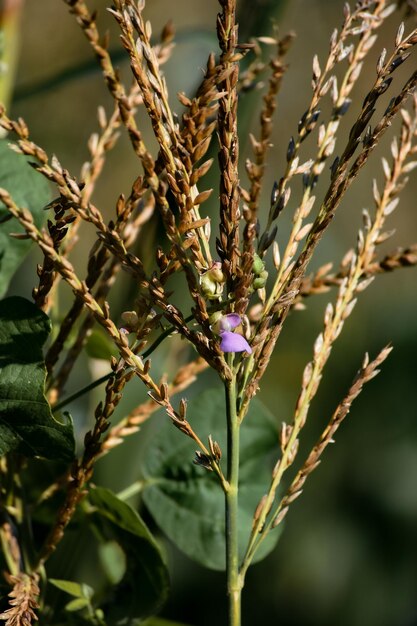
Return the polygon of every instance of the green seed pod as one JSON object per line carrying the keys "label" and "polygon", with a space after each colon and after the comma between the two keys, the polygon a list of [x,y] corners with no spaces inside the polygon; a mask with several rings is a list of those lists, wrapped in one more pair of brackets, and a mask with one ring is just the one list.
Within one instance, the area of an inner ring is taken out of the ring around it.
{"label": "green seed pod", "polygon": [[259,256],[259,255],[255,253],[254,255],[253,264],[253,271],[256,276],[260,275],[265,269],[265,265],[263,261]]}

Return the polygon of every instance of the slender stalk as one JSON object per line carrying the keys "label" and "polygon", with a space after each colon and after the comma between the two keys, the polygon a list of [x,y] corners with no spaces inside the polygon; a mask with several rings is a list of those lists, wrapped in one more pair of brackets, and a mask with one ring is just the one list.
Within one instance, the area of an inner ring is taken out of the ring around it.
{"label": "slender stalk", "polygon": [[[61,409],[68,404],[72,402],[93,389],[114,377],[116,372],[111,371],[94,381],[93,381],[88,385],[80,389],[72,395],[65,398],[51,407],[54,412]],[[149,348],[142,353],[141,358],[145,359],[163,342],[165,338],[169,337],[175,330],[174,326],[170,326],[165,329],[149,347]],[[194,315],[192,314],[185,318],[185,322],[188,322],[194,319]]]}
{"label": "slender stalk", "polygon": [[229,601],[229,626],[241,626],[241,595],[242,583],[239,574],[238,529],[238,490],[239,468],[239,424],[236,403],[236,378],[234,372],[233,379],[225,383],[227,424],[227,488],[225,492],[226,536],[226,560],[227,586]]}
{"label": "slender stalk", "polygon": [[72,395],[65,398],[61,401],[57,403],[52,406],[52,411],[55,412],[63,408],[80,397],[84,395],[98,386],[109,380],[115,376],[115,371],[111,371],[99,378],[93,381],[88,385],[80,389]]}

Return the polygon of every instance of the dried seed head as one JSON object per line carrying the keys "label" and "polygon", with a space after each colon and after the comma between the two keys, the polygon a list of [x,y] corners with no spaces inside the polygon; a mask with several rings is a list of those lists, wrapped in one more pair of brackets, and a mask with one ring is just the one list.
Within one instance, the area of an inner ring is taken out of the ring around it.
{"label": "dried seed head", "polygon": [[287,506],[281,510],[274,520],[272,526],[274,528],[278,526],[282,521],[286,515],[288,511],[289,507]]}
{"label": "dried seed head", "polygon": [[209,435],[208,439],[210,452],[215,461],[218,462],[221,460],[222,454],[219,444],[215,441],[214,442],[211,435]]}
{"label": "dried seed head", "polygon": [[253,525],[255,526],[264,508],[266,500],[267,500],[267,494],[263,495],[256,508],[253,518]]}
{"label": "dried seed head", "polygon": [[278,270],[280,266],[281,261],[280,256],[279,246],[277,242],[275,241],[274,240],[272,248],[273,260],[275,268]]}
{"label": "dried seed head", "polygon": [[205,454],[199,451],[196,451],[195,459],[194,460],[194,464],[204,467],[205,469],[209,471],[213,471],[211,465],[211,461],[209,457]]}
{"label": "dried seed head", "polygon": [[289,142],[287,150],[286,157],[288,164],[293,159],[295,152],[296,146],[295,141],[293,137],[291,137]]}
{"label": "dried seed head", "polygon": [[386,57],[387,51],[384,47],[378,59],[376,68],[378,76],[379,76],[383,73],[384,63]]}

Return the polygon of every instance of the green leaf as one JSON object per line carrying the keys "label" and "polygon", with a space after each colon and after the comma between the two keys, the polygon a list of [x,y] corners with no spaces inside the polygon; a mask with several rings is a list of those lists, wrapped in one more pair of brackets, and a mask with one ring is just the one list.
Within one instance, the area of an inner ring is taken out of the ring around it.
{"label": "green leaf", "polygon": [[[205,566],[217,570],[225,570],[225,542],[224,495],[217,478],[213,473],[193,464],[195,444],[172,426],[167,418],[148,447],[143,469],[146,482],[142,498],[158,524],[171,540],[188,556]],[[270,455],[278,450],[278,437],[273,417],[259,401],[255,400],[241,428],[241,454],[239,492],[239,545],[242,558],[247,544],[252,525],[253,515],[259,501],[269,485],[271,474]],[[208,390],[189,403],[187,413],[201,439],[206,440],[210,433],[218,443],[225,454],[226,448],[226,425],[224,391],[220,388]],[[279,533],[274,531],[264,540],[254,560],[259,560],[266,556],[275,546]]]}
{"label": "green leaf", "polygon": [[[16,204],[30,210],[38,227],[42,225],[45,217],[43,207],[50,201],[50,192],[48,183],[43,176],[30,167],[25,156],[16,153],[9,148],[10,141],[3,138],[0,142],[0,186],[8,190]],[[4,296],[13,275],[27,253],[31,245],[31,240],[20,240],[10,237],[10,233],[23,233],[24,229],[15,218],[2,222],[2,218],[9,214],[1,201],[0,204],[0,297]]]}
{"label": "green leaf", "polygon": [[47,581],[59,589],[76,598],[83,598],[88,600],[92,598],[93,594],[93,590],[90,586],[83,583],[77,583],[77,582],[60,579],[55,579],[51,578]]}
{"label": "green leaf", "polygon": [[71,460],[74,455],[74,440],[72,424],[62,424],[53,417],[50,407],[44,395],[44,389],[46,372],[43,359],[42,348],[50,332],[50,319],[32,303],[22,297],[11,297],[0,301],[0,456],[13,450],[29,457],[38,456],[52,459]]}
{"label": "green leaf", "polygon": [[85,348],[88,356],[92,358],[110,361],[111,357],[116,355],[116,351],[113,343],[105,331],[100,327],[95,327],[88,338]]}
{"label": "green leaf", "polygon": [[105,613],[105,621],[110,626],[119,626],[136,623],[135,621],[155,614],[167,598],[169,591],[169,577],[167,568],[158,545],[143,521],[133,508],[119,499],[110,490],[99,487],[91,488],[88,498],[93,510],[91,514],[93,523],[102,538],[107,541],[114,540],[120,545],[126,555],[126,572],[120,583],[114,590],[114,600],[109,602],[107,606],[102,606]]}
{"label": "green leaf", "polygon": [[126,571],[126,558],[124,552],[116,541],[111,541],[100,545],[99,546],[99,556],[102,567],[108,579],[113,586],[120,582]]}
{"label": "green leaf", "polygon": [[90,606],[90,601],[86,598],[77,598],[65,604],[65,609],[68,611],[72,612],[81,610],[86,608]]}

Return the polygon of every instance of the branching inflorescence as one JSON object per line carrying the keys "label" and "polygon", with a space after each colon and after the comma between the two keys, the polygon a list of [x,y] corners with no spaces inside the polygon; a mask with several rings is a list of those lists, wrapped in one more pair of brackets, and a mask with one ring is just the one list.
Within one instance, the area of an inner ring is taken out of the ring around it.
{"label": "branching inflorescence", "polygon": [[[88,141],[90,156],[77,178],[33,141],[23,119],[13,120],[2,107],[0,126],[17,139],[11,149],[30,158],[30,166],[54,185],[57,197],[45,207],[48,215],[47,228],[39,227],[28,208],[20,205],[6,189],[0,189],[0,201],[43,253],[32,298],[39,309],[51,313],[61,281],[71,288],[74,298],[46,350],[47,397],[57,415],[66,402],[61,395],[94,326],[99,324],[113,344],[118,357],[113,357],[103,400],[95,409],[93,425],[84,437],[82,454],[38,497],[38,505],[61,491],[63,495],[55,520],[35,557],[25,559],[7,520],[14,515],[21,499],[8,498],[2,541],[17,558],[8,560],[11,604],[0,616],[8,624],[32,624],[38,610],[40,576],[89,488],[95,462],[136,432],[162,406],[175,427],[198,447],[194,463],[213,473],[225,495],[225,537],[230,625],[240,624],[240,598],[246,572],[262,543],[284,519],[292,502],[296,500],[363,386],[374,377],[392,348],[384,348],[374,360],[365,357],[345,397],[335,410],[318,441],[286,486],[286,471],[296,463],[300,437],[332,349],[359,296],[379,274],[417,264],[416,245],[379,255],[379,246],[391,236],[389,222],[417,160],[417,72],[411,72],[401,88],[391,84],[398,68],[407,62],[417,42],[417,30],[407,33],[401,23],[390,51],[380,53],[374,77],[344,144],[338,136],[348,110],[354,108],[359,78],[371,49],[376,45],[379,29],[400,8],[383,0],[357,2],[352,10],[345,4],[342,26],[331,35],[328,59],[313,58],[311,100],[301,117],[295,135],[289,138],[283,174],[272,186],[268,211],[263,212],[261,195],[268,163],[273,161],[271,142],[276,101],[287,70],[286,56],[294,35],[259,38],[249,43],[239,42],[235,0],[221,0],[217,24],[219,54],[210,54],[202,79],[193,96],[179,94],[183,115],[176,116],[169,99],[162,65],[173,53],[174,30],[170,23],[164,28],[159,43],[153,45],[151,25],[145,19],[145,0],[116,0],[109,11],[118,26],[134,79],[131,88],[123,85],[93,14],[84,0],[63,0],[79,24],[98,61],[113,104],[109,115],[101,105],[98,110],[99,130]],[[314,343],[311,360],[305,367],[293,415],[281,426],[277,461],[255,512],[246,547],[239,545],[239,433],[290,311],[307,305],[309,297],[337,288],[335,298],[325,309],[323,328]],[[354,247],[343,256],[336,271],[329,262],[308,276],[309,265],[340,204],[396,116],[402,123],[391,144],[391,158],[382,160],[383,183],[372,182],[374,211],[363,210],[363,224]],[[172,398],[189,387],[208,366],[216,372],[225,390],[226,450],[221,450],[213,432],[206,443],[197,426],[190,425],[185,398],[175,408]],[[124,130],[143,171],[132,183],[129,196],[119,196],[110,222],[92,200],[107,156]],[[239,98],[269,71],[260,117],[259,135],[250,134],[253,155],[242,168],[239,159]],[[177,334],[197,351],[171,378],[159,378],[148,357],[170,335]],[[135,285],[136,299],[120,320],[114,318],[108,300],[121,268]],[[142,382],[150,396],[115,425],[110,421],[127,385],[135,376]],[[159,219],[164,231],[164,245],[156,245],[153,263],[136,253],[135,242],[150,220]],[[84,277],[78,274],[71,259],[78,245],[78,231],[86,223],[97,232]],[[282,213],[289,211],[290,190],[301,183],[302,193],[291,213],[291,225],[287,241],[278,243],[277,223]],[[155,155],[147,148],[135,114],[139,108],[147,113],[159,148]],[[182,276],[192,309],[180,308],[170,288],[174,274]],[[218,152],[219,192],[205,188],[204,177],[213,166],[212,147]],[[316,136],[317,144],[308,160],[299,162],[306,138]],[[219,196],[219,214],[206,211],[212,196]],[[261,45],[274,51],[269,63],[261,60]],[[379,105],[387,90],[392,94],[387,104]],[[323,103],[330,102],[330,113],[322,114]],[[239,69],[243,58],[250,59],[245,71]],[[325,190],[319,198],[318,181]]]}

